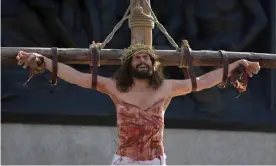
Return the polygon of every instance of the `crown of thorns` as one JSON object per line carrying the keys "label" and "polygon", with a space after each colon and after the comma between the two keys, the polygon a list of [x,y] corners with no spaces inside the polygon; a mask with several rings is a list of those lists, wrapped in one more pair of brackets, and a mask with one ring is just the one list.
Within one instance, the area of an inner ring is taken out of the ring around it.
{"label": "crown of thorns", "polygon": [[128,59],[132,57],[138,53],[142,53],[141,52],[149,54],[153,59],[157,60],[158,58],[158,57],[155,53],[154,48],[151,46],[146,45],[142,44],[134,44],[136,45],[132,45],[125,49],[124,50],[124,54],[121,59],[122,63]]}

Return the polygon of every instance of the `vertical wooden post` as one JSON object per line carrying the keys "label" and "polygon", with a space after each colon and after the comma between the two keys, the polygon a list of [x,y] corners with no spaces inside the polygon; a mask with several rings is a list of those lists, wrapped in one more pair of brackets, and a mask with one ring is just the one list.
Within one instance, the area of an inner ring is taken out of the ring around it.
{"label": "vertical wooden post", "polygon": [[[152,28],[150,27],[132,27],[131,30],[131,44],[135,44],[139,43],[147,45],[152,45]],[[146,1],[150,4],[150,0],[134,0],[130,0],[130,2],[134,1],[133,6],[131,8],[131,12],[132,12],[134,7],[141,6],[143,8],[143,12],[148,15],[150,15],[150,11],[146,3]]]}

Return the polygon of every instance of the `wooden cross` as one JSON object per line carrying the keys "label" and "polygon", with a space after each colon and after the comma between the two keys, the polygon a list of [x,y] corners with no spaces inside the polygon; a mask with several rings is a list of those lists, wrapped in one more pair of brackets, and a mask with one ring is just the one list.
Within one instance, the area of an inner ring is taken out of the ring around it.
{"label": "wooden cross", "polygon": [[[237,60],[242,59],[246,59],[251,61],[255,61],[259,62],[262,68],[276,68],[276,54],[263,53],[239,52],[233,52],[227,51],[228,61],[230,63]],[[69,64],[91,64],[91,59],[89,56],[89,48],[58,48],[58,61],[62,63]],[[34,52],[41,54],[49,58],[52,58],[52,48],[10,47],[1,47],[1,62],[3,66],[12,64],[16,64],[16,56],[19,51]],[[200,50],[189,50],[192,57],[192,66],[221,66],[222,62],[220,51]],[[147,45],[152,45],[152,28],[136,25],[130,28],[131,32],[131,44],[141,43]],[[120,65],[121,61],[120,59],[123,53],[123,49],[100,49],[100,65]],[[158,55],[160,59],[161,65],[166,66],[179,66],[181,59],[181,51],[177,50],[156,50],[156,54]],[[151,15],[150,8],[150,0],[130,0],[131,4],[130,9],[131,13],[133,13],[135,8],[140,6],[143,10],[143,14]]]}

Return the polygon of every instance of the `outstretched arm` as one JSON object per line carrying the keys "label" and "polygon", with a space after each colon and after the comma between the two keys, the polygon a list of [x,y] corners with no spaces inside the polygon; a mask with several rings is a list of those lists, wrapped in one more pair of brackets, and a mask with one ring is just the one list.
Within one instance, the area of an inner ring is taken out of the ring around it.
{"label": "outstretched arm", "polygon": [[[91,88],[92,82],[92,75],[89,73],[83,73],[79,71],[78,71],[71,67],[62,63],[58,63],[58,74],[57,72],[58,77],[72,84],[74,84],[84,88]],[[37,66],[37,62],[41,59],[39,58],[43,58],[45,66],[45,68],[49,70],[50,71],[52,71],[52,60],[39,54],[35,53],[28,53],[21,51],[18,54],[17,58],[19,66],[20,65],[24,65],[23,68],[25,68],[29,67],[31,69],[35,69]],[[97,76],[97,90],[103,93],[109,94],[112,81],[110,78],[100,77],[102,76]]]}
{"label": "outstretched arm", "polygon": [[[196,91],[199,91],[210,88],[218,84],[222,81],[223,73],[223,68],[221,68],[207,73],[201,76],[197,77],[197,87]],[[183,95],[190,93],[191,93],[192,89],[191,79],[187,79],[185,80],[167,80],[169,81],[171,86],[172,86],[172,97]],[[248,69],[250,68],[250,70],[246,70],[249,72],[247,74],[252,78],[253,74],[257,74],[260,69],[259,63],[257,62],[252,62],[245,60],[239,60],[229,65],[229,71],[228,76],[231,76],[231,72],[240,65],[241,65]]]}

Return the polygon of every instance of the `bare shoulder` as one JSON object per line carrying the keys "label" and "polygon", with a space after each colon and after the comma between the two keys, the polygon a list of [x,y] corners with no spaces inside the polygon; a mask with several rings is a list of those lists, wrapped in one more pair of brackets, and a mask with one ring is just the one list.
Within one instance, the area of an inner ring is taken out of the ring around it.
{"label": "bare shoulder", "polygon": [[107,77],[98,76],[97,86],[97,90],[103,93],[110,95],[115,93],[116,91],[116,83],[114,79]]}
{"label": "bare shoulder", "polygon": [[159,90],[160,92],[161,93],[165,96],[170,97],[171,96],[172,86],[172,81],[168,79],[165,79],[162,85]]}

